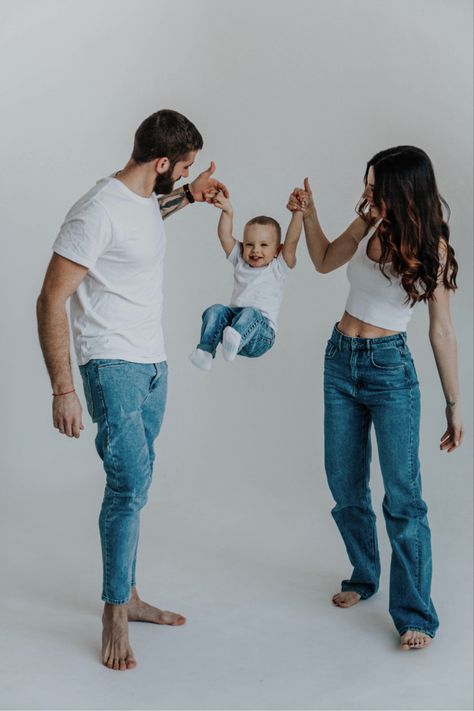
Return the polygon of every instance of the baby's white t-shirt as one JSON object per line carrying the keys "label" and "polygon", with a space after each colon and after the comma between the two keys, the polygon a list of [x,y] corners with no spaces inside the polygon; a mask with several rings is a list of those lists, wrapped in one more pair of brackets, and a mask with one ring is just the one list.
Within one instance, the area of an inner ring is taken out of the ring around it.
{"label": "baby's white t-shirt", "polygon": [[278,316],[283,296],[283,292],[286,281],[291,269],[286,263],[281,252],[267,265],[263,267],[252,267],[245,262],[242,257],[242,242],[236,241],[233,249],[227,258],[234,267],[234,284],[232,296],[229,306],[234,307],[253,307],[260,310],[269,321],[276,333]]}
{"label": "baby's white t-shirt", "polygon": [[101,180],[73,206],[67,215],[53,246],[54,252],[88,268],[87,274],[71,298],[70,309],[74,344],[79,366],[94,358],[122,359],[140,363],[154,363],[166,360],[162,327],[163,287],[163,269],[166,240],[163,222],[156,196],[146,197],[139,196],[114,177],[108,177]]}

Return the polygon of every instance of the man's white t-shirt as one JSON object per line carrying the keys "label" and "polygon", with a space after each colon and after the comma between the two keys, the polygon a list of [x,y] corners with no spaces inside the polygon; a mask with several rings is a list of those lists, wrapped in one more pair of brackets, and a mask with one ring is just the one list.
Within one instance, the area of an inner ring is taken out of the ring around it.
{"label": "man's white t-shirt", "polygon": [[247,264],[242,258],[242,242],[236,241],[233,249],[227,258],[234,267],[234,284],[232,296],[229,306],[234,307],[253,307],[260,310],[269,321],[272,328],[277,331],[278,316],[283,296],[283,291],[288,275],[291,270],[284,260],[282,252],[267,265],[263,267],[253,267]]}
{"label": "man's white t-shirt", "polygon": [[122,359],[140,363],[156,363],[166,360],[162,327],[163,287],[163,269],[166,240],[163,222],[156,196],[148,198],[137,195],[116,178],[108,177],[100,181],[74,205],[68,213],[53,246],[54,252],[88,268],[88,272],[71,299],[71,323],[78,364],[83,365],[93,358]]}

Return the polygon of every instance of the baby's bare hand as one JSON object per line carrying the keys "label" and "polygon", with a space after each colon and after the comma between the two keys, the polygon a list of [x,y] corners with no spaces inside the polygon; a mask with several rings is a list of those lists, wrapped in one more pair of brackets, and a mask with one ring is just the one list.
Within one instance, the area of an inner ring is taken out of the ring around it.
{"label": "baby's bare hand", "polygon": [[232,207],[229,198],[226,197],[222,191],[218,191],[212,200],[212,204],[225,212],[232,212]]}

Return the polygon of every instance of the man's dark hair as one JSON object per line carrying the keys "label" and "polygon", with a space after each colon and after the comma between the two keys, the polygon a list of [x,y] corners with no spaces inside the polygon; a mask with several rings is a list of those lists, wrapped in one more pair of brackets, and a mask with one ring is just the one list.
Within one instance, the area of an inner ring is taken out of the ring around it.
{"label": "man's dark hair", "polygon": [[135,134],[132,158],[136,163],[141,164],[149,162],[158,158],[167,157],[173,165],[179,160],[184,158],[189,151],[200,150],[203,146],[203,140],[200,133],[193,123],[183,115],[175,111],[164,109],[152,114],[142,122]]}

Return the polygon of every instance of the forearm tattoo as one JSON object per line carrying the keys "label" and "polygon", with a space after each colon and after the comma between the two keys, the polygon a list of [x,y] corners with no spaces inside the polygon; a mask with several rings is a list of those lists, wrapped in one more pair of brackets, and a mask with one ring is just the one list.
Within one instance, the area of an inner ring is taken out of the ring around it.
{"label": "forearm tattoo", "polygon": [[166,196],[162,196],[158,198],[158,201],[162,217],[165,219],[172,214],[183,207],[187,204],[186,196],[183,190],[179,191]]}

